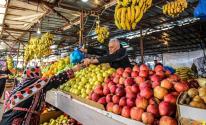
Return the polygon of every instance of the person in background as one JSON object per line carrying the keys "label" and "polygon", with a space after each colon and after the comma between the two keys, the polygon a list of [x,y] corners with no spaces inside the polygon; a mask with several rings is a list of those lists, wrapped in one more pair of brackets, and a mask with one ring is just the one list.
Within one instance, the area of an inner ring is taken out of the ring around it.
{"label": "person in background", "polygon": [[0,70],[0,97],[1,99],[4,91],[4,90],[6,82],[7,79],[9,74],[10,74],[12,73],[8,70],[7,66],[5,66],[1,69],[3,70]]}
{"label": "person in background", "polygon": [[[109,50],[109,53],[105,55],[98,58],[91,59],[89,58],[84,59],[84,64],[87,65],[92,64],[109,63],[111,67],[116,68],[123,67],[121,68],[131,67],[131,66],[126,49],[121,47],[120,43],[118,39],[111,39],[109,42],[108,46]],[[91,48],[85,49],[81,48],[83,49],[79,49],[85,53],[91,54],[95,54],[100,55],[103,53],[99,50],[101,49],[97,49]]]}
{"label": "person in background", "polygon": [[71,69],[70,69],[52,77],[49,79],[45,78],[41,78],[41,72],[39,67],[29,68],[26,69],[23,76],[23,82],[19,83],[11,92],[9,97],[5,104],[5,109],[0,125],[39,125],[40,119],[40,113],[42,109],[45,102],[45,93],[49,90],[53,88],[57,88],[62,84],[69,80],[69,79],[74,77],[74,72],[79,70],[81,68],[78,66],[76,66]]}

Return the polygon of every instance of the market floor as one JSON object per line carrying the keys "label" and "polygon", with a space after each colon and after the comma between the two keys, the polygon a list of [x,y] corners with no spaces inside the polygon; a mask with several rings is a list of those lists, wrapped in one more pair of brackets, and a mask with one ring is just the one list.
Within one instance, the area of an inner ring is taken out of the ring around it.
{"label": "market floor", "polygon": [[0,121],[1,121],[3,113],[3,105],[4,104],[0,103]]}

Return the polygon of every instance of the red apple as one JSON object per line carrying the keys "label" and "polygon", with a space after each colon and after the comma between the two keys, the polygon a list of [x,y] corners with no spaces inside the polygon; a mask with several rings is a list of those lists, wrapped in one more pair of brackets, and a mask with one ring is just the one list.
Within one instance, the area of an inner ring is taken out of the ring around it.
{"label": "red apple", "polygon": [[168,93],[167,89],[166,89],[162,87],[158,86],[154,88],[154,96],[159,99],[163,99],[166,94]]}
{"label": "red apple", "polygon": [[138,85],[137,84],[133,84],[135,85],[132,85],[131,89],[133,93],[137,93],[135,94],[139,93],[140,90]]}
{"label": "red apple", "polygon": [[130,73],[126,72],[123,72],[123,73],[122,77],[125,78],[126,78],[130,77]]}
{"label": "red apple", "polygon": [[104,80],[105,83],[109,83],[111,81],[110,77],[106,77]]}
{"label": "red apple", "polygon": [[143,88],[152,88],[152,86],[151,81],[147,80],[147,81],[140,83],[139,87],[141,91]]}
{"label": "red apple", "polygon": [[164,71],[157,71],[156,74],[158,76],[162,79],[165,77]]}
{"label": "red apple", "polygon": [[146,124],[153,124],[153,123],[155,119],[152,113],[146,112],[145,111],[142,115],[142,122]]}
{"label": "red apple", "polygon": [[134,82],[133,78],[126,78],[124,82],[124,85],[127,86],[131,86]]}
{"label": "red apple", "polygon": [[116,76],[115,76],[113,80],[114,83],[118,84],[119,82],[120,77]]}
{"label": "red apple", "polygon": [[159,81],[156,81],[152,82],[152,88],[155,88],[156,86],[160,86],[160,82]]}
{"label": "red apple", "polygon": [[138,84],[139,84],[145,81],[145,78],[138,76],[134,78],[135,83]]}
{"label": "red apple", "polygon": [[119,68],[116,70],[116,74],[117,73],[121,75],[123,74],[124,70],[123,68]]}
{"label": "red apple", "polygon": [[112,94],[108,94],[107,96],[106,94],[106,101],[107,103],[112,102],[112,99],[113,95]]}
{"label": "red apple", "polygon": [[124,84],[117,84],[116,86],[118,87],[125,88]]}
{"label": "red apple", "polygon": [[149,104],[159,104],[160,102],[160,100],[154,97],[153,97],[149,99]]}
{"label": "red apple", "polygon": [[118,104],[120,100],[120,97],[116,95],[115,94],[112,98],[112,100],[114,104]]}
{"label": "red apple", "polygon": [[159,109],[157,104],[150,104],[149,106],[148,104],[147,111],[148,112],[152,113],[155,117],[158,117],[159,115]]}
{"label": "red apple", "polygon": [[113,108],[113,113],[117,114],[121,114],[122,108],[123,107],[121,107],[117,104],[113,105],[113,106],[112,110]]}
{"label": "red apple", "polygon": [[177,83],[176,84],[175,82],[174,87],[177,92],[183,92],[188,90],[189,88],[188,84],[187,83],[179,82]]}
{"label": "red apple", "polygon": [[176,82],[180,80],[179,76],[178,76],[175,74],[171,75],[170,75],[168,79],[170,82]]}
{"label": "red apple", "polygon": [[133,69],[131,70],[138,72],[141,70],[139,68],[138,65],[134,65]]}
{"label": "red apple", "polygon": [[125,105],[122,109],[121,115],[124,117],[129,118],[130,116],[130,107],[126,106]]}
{"label": "red apple", "polygon": [[115,92],[115,94],[121,97],[125,95],[125,91],[123,87],[118,87]]}
{"label": "red apple", "polygon": [[125,89],[126,93],[131,92],[132,92],[132,86],[126,86]]}
{"label": "red apple", "polygon": [[106,97],[101,97],[98,101],[98,103],[105,105],[106,103]]}
{"label": "red apple", "polygon": [[153,75],[150,77],[151,81],[156,82],[160,81],[160,77],[157,75]]}
{"label": "red apple", "polygon": [[94,94],[95,93],[101,96],[101,95],[105,95],[103,93],[103,86],[101,85],[97,85],[94,90]]}
{"label": "red apple", "polygon": [[114,94],[117,88],[117,86],[116,85],[112,85],[110,88],[110,92],[113,94]]}
{"label": "red apple", "polygon": [[131,77],[134,78],[138,76],[138,72],[137,71],[133,71],[131,74]]}
{"label": "red apple", "polygon": [[159,65],[157,65],[154,70],[156,71],[154,72],[163,71],[164,67],[163,69],[163,66]]}
{"label": "red apple", "polygon": [[92,95],[94,92],[93,91],[89,93],[88,99],[91,100],[92,100]]}
{"label": "red apple", "polygon": [[155,74],[155,71],[151,70],[149,70],[149,75],[151,76]]}
{"label": "red apple", "polygon": [[131,99],[135,99],[136,98],[136,94],[132,92],[127,92],[126,95],[127,98]]}
{"label": "red apple", "polygon": [[130,73],[132,72],[132,69],[130,67],[126,67],[124,71]]}
{"label": "red apple", "polygon": [[111,81],[107,84],[109,88],[113,85],[115,85],[115,83]]}
{"label": "red apple", "polygon": [[141,121],[141,118],[144,111],[145,110],[140,108],[134,107],[130,110],[130,115],[132,119],[139,121]]}
{"label": "red apple", "polygon": [[176,120],[174,118],[167,116],[162,116],[160,120],[159,125],[178,125]]}
{"label": "red apple", "polygon": [[106,107],[106,110],[110,112],[114,111],[113,110],[113,105],[115,105],[111,102],[109,102]]}
{"label": "red apple", "polygon": [[149,74],[150,73],[146,70],[140,70],[139,75],[140,77],[147,78]]}
{"label": "red apple", "polygon": [[161,81],[161,87],[163,87],[167,89],[171,89],[173,86],[173,85],[169,80],[165,79]]}
{"label": "red apple", "polygon": [[148,71],[149,69],[147,65],[146,64],[142,64],[140,67],[140,71],[144,70]]}
{"label": "red apple", "polygon": [[148,105],[148,100],[147,99],[143,97],[140,97],[136,99],[136,107],[144,109],[146,109]]}
{"label": "red apple", "polygon": [[110,90],[108,86],[105,85],[103,88],[103,94],[106,95],[110,94]]}
{"label": "red apple", "polygon": [[169,116],[170,116],[174,114],[176,109],[175,105],[172,104],[168,102],[162,101],[159,105],[159,112],[161,116],[166,116],[164,115]]}
{"label": "red apple", "polygon": [[124,84],[125,78],[124,77],[120,77],[119,82],[119,84]]}
{"label": "red apple", "polygon": [[127,104],[127,106],[132,107],[135,105],[135,99],[127,98],[126,102]]}
{"label": "red apple", "polygon": [[141,88],[140,95],[140,96],[145,97],[147,99],[151,98],[153,96],[153,92],[151,88],[143,88],[142,90]]}
{"label": "red apple", "polygon": [[126,97],[121,97],[119,103],[120,106],[126,106],[127,104],[127,103],[126,99],[127,101]]}
{"label": "red apple", "polygon": [[177,100],[175,96],[172,94],[168,94],[164,96],[164,101],[167,102],[174,104],[176,104],[176,100]]}
{"label": "red apple", "polygon": [[93,93],[92,96],[92,100],[96,102],[98,101],[100,97],[97,93]]}

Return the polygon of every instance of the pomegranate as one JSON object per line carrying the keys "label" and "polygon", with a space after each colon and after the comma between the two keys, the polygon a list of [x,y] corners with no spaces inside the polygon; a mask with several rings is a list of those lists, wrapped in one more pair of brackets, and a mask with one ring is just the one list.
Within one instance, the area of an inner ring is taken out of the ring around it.
{"label": "pomegranate", "polygon": [[127,98],[126,102],[127,104],[127,106],[132,107],[135,105],[135,99]]}
{"label": "pomegranate", "polygon": [[144,111],[145,110],[140,108],[134,107],[133,107],[130,112],[130,115],[132,119],[139,121],[141,121],[142,114]]}
{"label": "pomegranate", "polygon": [[126,67],[124,71],[125,72],[131,73],[132,71],[133,70],[129,67]]}
{"label": "pomegranate", "polygon": [[107,103],[112,102],[112,99],[113,95],[112,94],[108,94],[106,97],[106,101]]}
{"label": "pomegranate", "polygon": [[113,113],[117,114],[121,114],[122,110],[122,107],[117,104],[113,105],[113,107],[112,109]]}
{"label": "pomegranate", "polygon": [[168,93],[167,89],[166,89],[162,87],[158,86],[154,88],[154,96],[159,99],[163,99],[166,94]]}
{"label": "pomegranate", "polygon": [[118,84],[119,82],[120,77],[116,76],[115,76],[113,80],[114,83]]}
{"label": "pomegranate", "polygon": [[173,118],[168,116],[162,116],[160,119],[159,125],[177,125],[177,121]]}
{"label": "pomegranate", "polygon": [[138,76],[134,78],[135,83],[138,84],[139,84],[145,81],[145,78]]}
{"label": "pomegranate", "polygon": [[123,68],[119,68],[116,70],[116,74],[117,73],[121,75],[123,74],[124,70]]}
{"label": "pomegranate", "polygon": [[98,103],[105,105],[106,103],[106,97],[101,97],[98,101]]}
{"label": "pomegranate", "polygon": [[130,117],[130,107],[126,106],[124,106],[121,113],[122,116],[128,118]]}
{"label": "pomegranate", "polygon": [[118,87],[115,92],[115,94],[121,97],[125,95],[125,89],[122,87]]}
{"label": "pomegranate", "polygon": [[175,82],[174,87],[177,92],[183,92],[188,90],[189,88],[188,84],[187,83],[179,82],[180,83],[176,83]]}
{"label": "pomegranate", "polygon": [[[111,94],[115,94],[115,92],[117,88],[117,86],[115,85],[111,85],[110,90]],[[109,86],[109,85],[108,84],[108,86]]]}
{"label": "pomegranate", "polygon": [[141,91],[143,88],[152,88],[152,85],[148,79],[147,81],[140,83],[139,87]]}
{"label": "pomegranate", "polygon": [[161,87],[163,87],[167,89],[171,89],[173,86],[173,85],[169,80],[165,79],[161,81]]}
{"label": "pomegranate", "polygon": [[179,75],[178,77],[175,73],[174,75],[170,75],[169,78],[166,78],[171,82],[176,82],[180,80]]}
{"label": "pomegranate", "polygon": [[119,104],[120,98],[120,96],[116,95],[115,94],[112,98],[113,103],[115,104]]}
{"label": "pomegranate", "polygon": [[123,78],[127,78],[130,77],[130,73],[124,71],[122,76]]}
{"label": "pomegranate", "polygon": [[146,70],[140,70],[139,75],[140,77],[147,78],[149,74],[150,73]]}
{"label": "pomegranate", "polygon": [[137,84],[133,84],[135,85],[132,85],[131,89],[133,93],[139,93],[140,89],[139,91],[139,86]]}
{"label": "pomegranate", "polygon": [[127,98],[132,99],[136,98],[136,94],[132,92],[127,92],[126,95]]}
{"label": "pomegranate", "polygon": [[131,74],[131,77],[134,78],[138,76],[138,72],[137,71],[133,71]]}
{"label": "pomegranate", "polygon": [[142,115],[142,119],[143,123],[148,124],[152,124],[153,123],[155,119],[152,113],[146,112],[145,111]]}
{"label": "pomegranate", "polygon": [[136,107],[144,109],[146,109],[148,105],[148,100],[143,97],[140,97],[136,99]]}
{"label": "pomegranate", "polygon": [[150,104],[149,106],[148,104],[147,111],[148,112],[152,113],[155,117],[158,117],[159,115],[159,109],[157,104]]}
{"label": "pomegranate", "polygon": [[126,97],[121,97],[120,102],[119,100],[119,105],[122,106],[126,106],[127,105],[127,101]]}
{"label": "pomegranate", "polygon": [[124,84],[125,78],[124,77],[120,77],[119,82],[119,84]]}
{"label": "pomegranate", "polygon": [[140,92],[140,96],[145,97],[147,99],[151,98],[153,96],[153,92],[151,88],[143,88]]}
{"label": "pomegranate", "polygon": [[101,96],[101,95],[105,95],[103,93],[103,86],[101,85],[97,85],[94,90],[94,94],[95,93]]}
{"label": "pomegranate", "polygon": [[99,100],[100,97],[101,96],[96,93],[93,93],[92,96],[92,100],[96,102]]}
{"label": "pomegranate", "polygon": [[124,82],[124,85],[126,86],[130,86],[135,83],[134,82],[133,78],[126,78]]}
{"label": "pomegranate", "polygon": [[164,96],[164,101],[167,102],[174,104],[176,104],[176,100],[177,100],[175,96],[172,94],[168,94]]}
{"label": "pomegranate", "polygon": [[112,112],[113,110],[113,105],[115,105],[111,102],[110,102],[108,103],[107,104],[106,109],[108,112]]}
{"label": "pomegranate", "polygon": [[110,90],[108,86],[106,84],[103,88],[103,93],[104,95],[108,95],[110,92]]}
{"label": "pomegranate", "polygon": [[175,105],[172,104],[168,102],[162,101],[159,105],[159,112],[161,116],[166,116],[164,115],[169,116],[170,116],[174,114],[176,109]]}

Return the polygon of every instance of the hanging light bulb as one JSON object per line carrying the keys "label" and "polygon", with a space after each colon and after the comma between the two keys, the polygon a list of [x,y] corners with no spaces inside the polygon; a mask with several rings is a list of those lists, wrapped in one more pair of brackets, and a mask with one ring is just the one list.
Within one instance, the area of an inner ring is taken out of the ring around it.
{"label": "hanging light bulb", "polygon": [[37,30],[37,34],[41,34],[41,30],[38,26]]}
{"label": "hanging light bulb", "polygon": [[88,2],[88,0],[80,0],[83,2]]}

